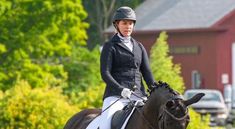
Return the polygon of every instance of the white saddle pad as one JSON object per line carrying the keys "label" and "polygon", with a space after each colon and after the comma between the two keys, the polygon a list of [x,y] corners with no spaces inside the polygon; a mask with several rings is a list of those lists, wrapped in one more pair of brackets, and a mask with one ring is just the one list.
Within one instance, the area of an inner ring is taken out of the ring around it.
{"label": "white saddle pad", "polygon": [[[87,127],[86,129],[98,129],[99,125],[99,124],[101,121],[100,120],[100,116],[97,116]],[[122,126],[122,128],[120,129],[125,129],[127,122],[128,124],[129,119],[133,113],[135,109],[135,107],[134,107],[129,115]]]}
{"label": "white saddle pad", "polygon": [[100,120],[100,116],[97,116],[87,127],[86,129],[98,129]]}
{"label": "white saddle pad", "polygon": [[[105,121],[101,120],[100,116],[97,116],[87,127],[86,129],[99,129],[97,128],[101,129],[99,127],[99,123],[102,121],[103,122]],[[122,126],[121,129],[125,129],[126,126],[131,116],[136,108],[137,107],[134,107],[129,115]],[[138,102],[138,101],[134,104],[136,105]],[[109,124],[111,124],[110,122]]]}

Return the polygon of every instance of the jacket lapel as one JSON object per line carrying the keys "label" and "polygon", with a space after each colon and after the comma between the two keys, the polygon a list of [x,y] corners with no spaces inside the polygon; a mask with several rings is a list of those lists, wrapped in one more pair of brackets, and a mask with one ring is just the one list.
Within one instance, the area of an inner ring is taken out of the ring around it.
{"label": "jacket lapel", "polygon": [[133,54],[129,48],[123,43],[122,42],[118,42],[118,45],[125,49],[127,51],[131,53],[132,54]]}
{"label": "jacket lapel", "polygon": [[133,44],[133,53],[135,56],[138,52],[138,47],[139,47],[136,41],[132,38],[131,37],[131,41]]}

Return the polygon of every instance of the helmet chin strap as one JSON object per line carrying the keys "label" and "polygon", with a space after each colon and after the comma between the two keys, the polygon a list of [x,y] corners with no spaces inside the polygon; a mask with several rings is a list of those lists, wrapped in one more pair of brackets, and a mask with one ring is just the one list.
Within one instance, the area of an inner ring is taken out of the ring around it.
{"label": "helmet chin strap", "polygon": [[[113,23],[113,25],[118,32],[122,37],[124,37],[122,33],[120,31],[117,25],[118,24],[117,21]],[[133,21],[134,23],[135,26],[135,21]]]}
{"label": "helmet chin strap", "polygon": [[124,37],[122,33],[120,31],[118,27],[116,21],[114,25],[114,26],[118,32],[122,37]]}

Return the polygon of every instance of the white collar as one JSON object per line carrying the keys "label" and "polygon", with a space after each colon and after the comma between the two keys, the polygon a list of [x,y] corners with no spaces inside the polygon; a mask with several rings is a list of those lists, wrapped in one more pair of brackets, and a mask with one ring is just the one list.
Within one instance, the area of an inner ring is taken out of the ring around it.
{"label": "white collar", "polygon": [[124,37],[122,36],[118,33],[117,35],[118,35],[122,42],[123,41],[125,43],[129,43],[131,38],[131,36]]}

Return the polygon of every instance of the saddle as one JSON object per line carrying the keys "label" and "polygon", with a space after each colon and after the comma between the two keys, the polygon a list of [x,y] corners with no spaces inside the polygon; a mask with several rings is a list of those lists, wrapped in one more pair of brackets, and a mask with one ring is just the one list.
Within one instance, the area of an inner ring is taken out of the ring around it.
{"label": "saddle", "polygon": [[135,103],[130,103],[121,110],[120,110],[116,112],[115,113],[112,118],[111,123],[111,129],[121,129],[124,123],[129,116],[132,115],[136,107],[141,107],[145,104],[142,102],[137,102],[134,104]]}

